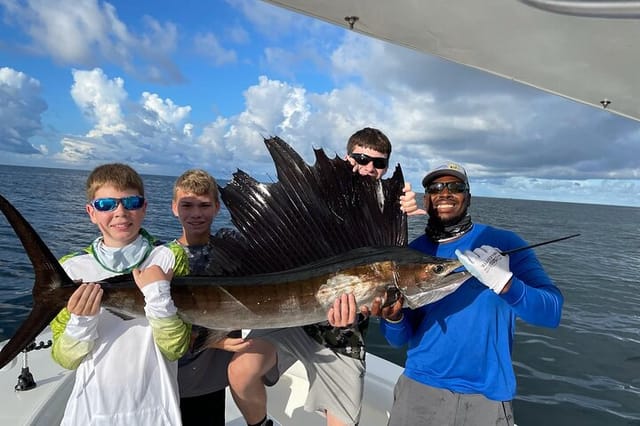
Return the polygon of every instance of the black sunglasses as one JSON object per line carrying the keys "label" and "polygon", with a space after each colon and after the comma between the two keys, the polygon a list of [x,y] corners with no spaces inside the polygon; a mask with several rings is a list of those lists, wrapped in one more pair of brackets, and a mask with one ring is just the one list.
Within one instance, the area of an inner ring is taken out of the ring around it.
{"label": "black sunglasses", "polygon": [[457,182],[436,182],[432,183],[427,186],[427,192],[430,194],[442,193],[446,187],[451,194],[456,194],[465,192],[468,188],[466,184],[462,182]]}
{"label": "black sunglasses", "polygon": [[367,165],[372,161],[374,168],[379,169],[383,169],[387,168],[388,162],[388,158],[372,157],[362,153],[353,153],[349,156],[354,159],[356,163],[363,166]]}

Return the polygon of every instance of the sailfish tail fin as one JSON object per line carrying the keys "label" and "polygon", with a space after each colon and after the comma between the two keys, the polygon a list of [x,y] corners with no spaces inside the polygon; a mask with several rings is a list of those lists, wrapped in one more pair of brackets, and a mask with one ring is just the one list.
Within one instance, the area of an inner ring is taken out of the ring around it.
{"label": "sailfish tail fin", "polygon": [[66,273],[56,258],[34,229],[14,206],[0,194],[0,209],[18,236],[34,268],[35,278],[32,292],[33,298],[33,307],[28,317],[0,352],[0,368],[4,367],[35,339],[65,305],[76,285]]}

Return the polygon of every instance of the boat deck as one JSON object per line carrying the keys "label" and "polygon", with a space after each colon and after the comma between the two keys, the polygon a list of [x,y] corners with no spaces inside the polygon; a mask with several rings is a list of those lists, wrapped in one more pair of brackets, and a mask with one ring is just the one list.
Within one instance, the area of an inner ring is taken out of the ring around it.
{"label": "boat deck", "polygon": [[[14,391],[23,364],[23,355],[19,356],[0,371],[0,425],[46,425],[59,424],[63,414],[67,398],[73,386],[74,373],[63,369],[54,362],[50,355],[50,348],[28,352],[28,364],[37,386],[33,389],[26,391]],[[307,380],[305,368],[298,362],[286,372],[275,386],[268,388],[268,413],[277,425],[286,426],[300,425],[311,426],[322,426],[326,424],[324,417],[316,413],[306,413],[303,408],[307,393]],[[376,426],[386,425],[392,401],[393,387],[403,368],[372,354],[367,354],[367,369],[361,424]],[[227,425],[242,426],[246,425],[227,388],[226,411]],[[46,341],[51,338],[51,333],[48,329],[36,341]]]}

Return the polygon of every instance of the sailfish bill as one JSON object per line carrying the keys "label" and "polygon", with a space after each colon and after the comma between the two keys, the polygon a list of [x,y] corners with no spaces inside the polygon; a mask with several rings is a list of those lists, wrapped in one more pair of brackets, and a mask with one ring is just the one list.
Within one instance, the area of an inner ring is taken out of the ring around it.
{"label": "sailfish bill", "polygon": [[[392,178],[380,182],[353,174],[349,163],[339,158],[329,159],[320,148],[315,151],[316,163],[311,167],[287,144],[278,137],[264,140],[276,166],[279,182],[261,184],[240,170],[221,191],[222,197],[241,236],[224,234],[211,243],[212,260],[208,268],[210,275],[174,277],[171,284],[172,297],[180,314],[186,321],[222,333],[241,328],[257,329],[300,326],[325,321],[327,309],[341,293],[352,292],[358,304],[368,305],[377,297],[384,297],[389,288],[404,296],[411,308],[438,300],[457,289],[470,275],[466,272],[454,272],[461,267],[460,261],[431,257],[406,247],[407,236],[406,217],[399,209],[398,198],[402,194],[403,180],[399,165]],[[65,305],[78,284],[71,280],[38,234],[11,203],[0,195],[0,208],[20,239],[34,267],[33,308],[28,317],[0,352],[0,369],[31,343]],[[120,275],[101,282],[103,290],[102,307],[124,317],[144,316],[144,299],[130,275]],[[381,209],[378,185],[382,185],[384,201]]]}

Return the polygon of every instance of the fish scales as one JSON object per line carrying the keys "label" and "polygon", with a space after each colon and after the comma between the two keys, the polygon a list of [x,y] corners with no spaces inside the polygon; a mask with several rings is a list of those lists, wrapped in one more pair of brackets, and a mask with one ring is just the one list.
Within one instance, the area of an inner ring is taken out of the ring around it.
{"label": "fish scales", "polygon": [[[352,174],[352,165],[337,156],[330,160],[321,149],[315,149],[316,163],[311,167],[285,142],[276,137],[264,140],[276,166],[279,182],[264,184],[239,171],[221,191],[221,195],[242,238],[217,239],[211,247],[214,262],[208,270],[209,276],[173,277],[172,295],[180,315],[192,323],[216,330],[251,328],[291,327],[324,321],[328,305],[342,292],[354,292],[359,304],[368,304],[389,287],[404,296],[406,305],[413,308],[441,299],[461,285],[470,275],[466,272],[457,272],[462,267],[458,261],[431,257],[407,248],[407,222],[397,203],[405,183],[399,165],[390,179],[377,180]],[[29,315],[0,352],[0,369],[34,341],[65,304],[79,284],[71,280],[38,234],[11,203],[0,195],[0,208],[20,240],[34,268],[33,307]],[[144,299],[131,277],[122,275],[100,283],[104,290],[102,306],[124,317],[144,316]],[[384,194],[382,209],[378,197],[380,185]]]}
{"label": "fish scales", "polygon": [[[316,323],[324,320],[328,308],[339,295],[346,292],[353,293],[360,304],[370,304],[375,297],[384,297],[387,287],[393,284],[398,269],[393,261],[385,261],[353,266],[335,266],[335,271],[313,276],[313,271],[260,275],[240,278],[232,277],[175,277],[172,282],[172,297],[182,317],[189,322],[211,329],[227,330],[241,328],[253,328],[257,329],[287,327]],[[125,316],[144,316],[142,296],[130,277],[119,279],[116,284],[109,279],[101,284],[104,292],[102,305]],[[416,276],[411,270],[408,276]],[[410,268],[421,267],[413,264]]]}

